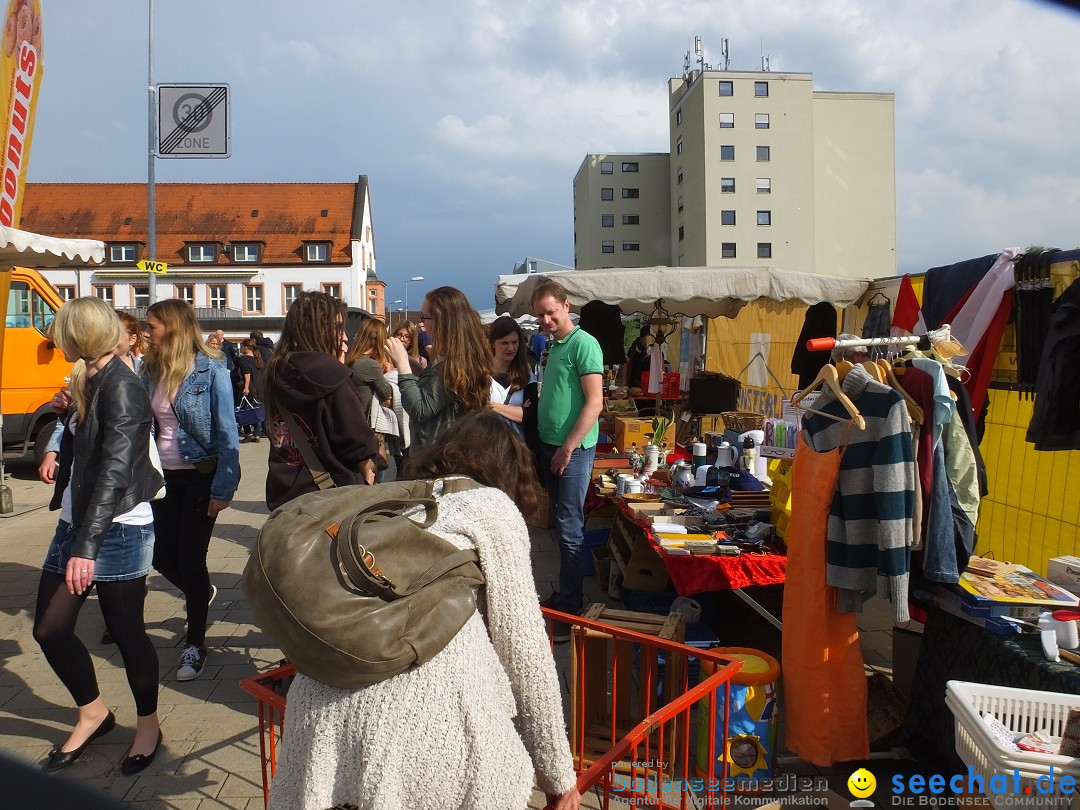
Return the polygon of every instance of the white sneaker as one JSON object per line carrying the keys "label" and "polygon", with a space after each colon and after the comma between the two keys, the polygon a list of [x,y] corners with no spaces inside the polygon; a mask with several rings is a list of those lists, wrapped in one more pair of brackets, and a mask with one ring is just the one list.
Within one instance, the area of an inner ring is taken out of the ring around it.
{"label": "white sneaker", "polygon": [[206,648],[191,644],[186,646],[181,656],[176,678],[180,681],[188,681],[197,678],[204,669],[207,653]]}

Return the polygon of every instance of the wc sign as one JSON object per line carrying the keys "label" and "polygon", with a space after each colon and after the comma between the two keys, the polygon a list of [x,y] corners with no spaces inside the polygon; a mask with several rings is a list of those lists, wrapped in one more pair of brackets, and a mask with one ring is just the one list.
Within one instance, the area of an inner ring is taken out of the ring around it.
{"label": "wc sign", "polygon": [[163,158],[227,158],[230,154],[229,128],[228,124],[229,88],[226,84],[198,85],[160,84],[157,88],[157,156]]}

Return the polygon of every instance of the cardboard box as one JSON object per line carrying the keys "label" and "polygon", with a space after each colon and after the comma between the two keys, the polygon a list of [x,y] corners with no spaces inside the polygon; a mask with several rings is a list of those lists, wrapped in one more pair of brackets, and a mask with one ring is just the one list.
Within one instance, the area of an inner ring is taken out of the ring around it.
{"label": "cardboard box", "polygon": [[1047,579],[1056,584],[1074,593],[1080,594],[1080,557],[1069,555],[1049,559],[1047,570]]}
{"label": "cardboard box", "polygon": [[[627,452],[635,444],[639,452],[643,452],[646,444],[650,443],[649,435],[652,431],[652,419],[644,419],[625,417],[616,417],[615,422],[614,445],[622,453]],[[663,437],[662,442],[669,450],[674,449],[675,437],[675,425],[671,424]]]}

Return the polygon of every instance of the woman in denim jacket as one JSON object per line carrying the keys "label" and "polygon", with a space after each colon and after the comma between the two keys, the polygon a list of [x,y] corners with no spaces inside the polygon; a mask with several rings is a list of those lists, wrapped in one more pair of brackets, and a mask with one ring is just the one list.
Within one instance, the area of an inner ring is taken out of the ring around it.
{"label": "woman in denim jacket", "polygon": [[147,349],[142,376],[149,392],[156,425],[156,441],[165,477],[166,496],[152,503],[157,530],[153,566],[184,594],[186,600],[187,634],[177,673],[177,680],[192,680],[202,673],[206,658],[205,636],[209,604],[217,591],[211,584],[206,561],[210,539],[218,513],[229,506],[239,482],[239,444],[231,382],[221,352],[207,346],[191,305],[177,298],[157,302],[147,309]]}

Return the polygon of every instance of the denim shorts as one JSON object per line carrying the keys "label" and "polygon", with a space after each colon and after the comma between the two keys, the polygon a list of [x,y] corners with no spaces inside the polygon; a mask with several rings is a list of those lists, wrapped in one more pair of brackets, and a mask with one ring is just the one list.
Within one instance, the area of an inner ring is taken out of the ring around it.
{"label": "denim shorts", "polygon": [[[112,523],[99,550],[95,563],[94,581],[116,581],[134,579],[148,575],[151,569],[155,536],[153,523],[142,525]],[[77,533],[67,521],[60,520],[43,565],[44,570],[64,575]]]}

